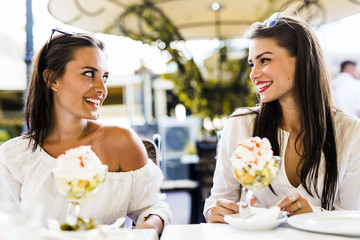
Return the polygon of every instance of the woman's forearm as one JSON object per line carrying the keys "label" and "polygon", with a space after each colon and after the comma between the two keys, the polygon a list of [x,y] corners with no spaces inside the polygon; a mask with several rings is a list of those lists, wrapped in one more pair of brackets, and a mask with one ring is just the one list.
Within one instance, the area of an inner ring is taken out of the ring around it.
{"label": "woman's forearm", "polygon": [[155,229],[159,235],[163,230],[164,226],[164,221],[157,215],[149,215],[145,221],[137,228],[142,229]]}

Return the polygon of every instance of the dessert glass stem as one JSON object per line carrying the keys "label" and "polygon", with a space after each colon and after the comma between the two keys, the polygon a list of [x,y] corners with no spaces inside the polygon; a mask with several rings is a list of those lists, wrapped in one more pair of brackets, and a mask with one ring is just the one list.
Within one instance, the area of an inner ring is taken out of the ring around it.
{"label": "dessert glass stem", "polygon": [[253,194],[253,190],[248,189],[244,187],[242,189],[242,193],[241,197],[240,206],[239,212],[240,218],[245,219],[251,217],[254,213],[254,211],[251,206],[251,201]]}
{"label": "dessert glass stem", "polygon": [[80,204],[76,202],[69,202],[67,212],[66,219],[66,223],[72,226],[74,226],[77,222],[78,216],[79,218],[80,208]]}

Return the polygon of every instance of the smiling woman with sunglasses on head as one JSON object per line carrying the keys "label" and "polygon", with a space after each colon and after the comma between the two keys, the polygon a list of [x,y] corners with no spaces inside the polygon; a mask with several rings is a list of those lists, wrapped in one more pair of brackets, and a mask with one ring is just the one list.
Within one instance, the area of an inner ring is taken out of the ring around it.
{"label": "smiling woman with sunglasses on head", "polygon": [[260,98],[260,106],[252,108],[243,108],[236,111],[229,118],[222,132],[218,148],[217,163],[214,175],[214,183],[210,197],[206,200],[204,212],[208,222],[224,222],[224,215],[235,213],[239,211],[239,207],[235,202],[239,202],[241,186],[232,173],[230,159],[232,154],[241,140],[254,136],[265,137],[269,139],[275,155],[280,156],[282,160],[280,172],[270,186],[256,191],[254,195],[256,199],[254,206],[267,208],[276,205],[291,215],[316,211],[349,209],[347,210],[360,210],[360,148],[360,121],[333,108],[331,100],[330,83],[322,51],[314,32],[308,24],[293,16],[287,16],[277,13],[263,23],[254,23],[247,34],[250,40],[248,61],[251,68],[250,79],[257,87]]}
{"label": "smiling woman with sunglasses on head", "polygon": [[146,151],[141,141],[132,130],[114,126],[104,126],[94,121],[98,116],[98,112],[108,93],[106,83],[108,78],[107,61],[105,56],[103,43],[92,36],[87,34],[72,34],[54,29],[49,42],[41,49],[35,62],[29,86],[25,111],[25,115],[28,131],[25,135],[11,140],[1,146],[0,151],[0,205],[12,204],[22,210],[31,206],[41,205],[46,218],[54,218],[61,222],[65,220],[67,205],[66,198],[61,196],[57,189],[51,176],[51,171],[56,165],[56,158],[68,149],[84,145],[90,145],[93,150],[104,164],[108,165],[109,172],[105,184],[95,196],[85,201],[82,206],[80,215],[89,218],[95,218],[99,223],[110,224],[120,217],[129,216],[136,224],[137,228],[155,228],[159,234],[170,219],[170,212],[167,204],[160,200],[159,190],[162,179],[162,174],[160,170],[152,161],[147,159]]}

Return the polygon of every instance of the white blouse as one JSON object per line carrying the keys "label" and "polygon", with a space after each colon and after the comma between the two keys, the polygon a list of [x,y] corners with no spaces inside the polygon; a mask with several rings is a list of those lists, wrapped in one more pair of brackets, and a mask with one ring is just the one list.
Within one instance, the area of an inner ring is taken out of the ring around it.
{"label": "white blouse", "polygon": [[[334,119],[338,167],[338,188],[336,191],[334,206],[336,210],[360,210],[360,121],[356,118],[341,112],[336,112]],[[240,184],[233,175],[231,168],[230,158],[237,145],[237,143],[252,136],[253,132],[255,114],[250,114],[246,115],[230,117],[223,128],[217,150],[217,159],[213,182],[213,186],[210,197],[206,199],[204,209],[204,216],[209,208],[216,205],[216,200],[223,198],[238,202],[240,197]],[[285,155],[286,147],[290,133],[281,129],[277,129],[283,144],[280,149],[281,165],[280,171],[271,184],[277,196],[267,187],[255,191],[254,195],[257,200],[254,206],[261,207],[269,207],[274,205],[284,197],[293,193],[299,193],[304,197],[308,198],[312,205],[321,208],[321,199],[313,192],[313,197],[309,195],[301,184],[297,187],[292,186],[287,177],[285,170],[285,165],[283,159]],[[321,197],[323,186],[323,180],[325,167],[324,162],[324,157],[322,156],[320,165],[317,185],[318,191]],[[236,111],[233,115],[242,114],[249,112],[249,110],[244,108]]]}
{"label": "white blouse", "polygon": [[[0,148],[0,206],[14,206],[23,212],[28,213],[40,208],[44,219],[52,218],[64,223],[67,209],[67,201],[65,197],[60,194],[51,175],[51,171],[56,167],[57,160],[49,155],[39,147],[33,152],[28,139],[21,137],[17,137],[3,144]],[[92,197],[86,200],[81,205],[81,209],[80,216],[87,218],[94,218],[100,224],[110,224],[116,221],[120,217],[128,216],[135,222],[137,226],[144,222],[146,217],[154,213],[163,219],[165,224],[170,223],[171,215],[168,204],[162,201],[166,196],[160,193],[159,189],[163,179],[162,173],[159,167],[154,164],[150,159],[147,164],[141,168],[134,171],[126,172],[108,172],[106,180],[97,193]]]}

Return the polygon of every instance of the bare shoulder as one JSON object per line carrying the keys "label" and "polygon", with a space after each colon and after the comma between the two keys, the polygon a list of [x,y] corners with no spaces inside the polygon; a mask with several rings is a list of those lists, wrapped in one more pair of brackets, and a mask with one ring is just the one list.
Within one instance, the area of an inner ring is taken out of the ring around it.
{"label": "bare shoulder", "polygon": [[116,126],[102,126],[101,129],[102,134],[101,145],[107,151],[105,152],[107,161],[111,161],[108,163],[114,165],[119,165],[121,171],[129,171],[138,169],[145,165],[147,161],[146,152],[145,148],[141,140],[138,136],[132,129],[124,128]]}
{"label": "bare shoulder", "polygon": [[102,130],[106,136],[108,140],[134,140],[139,137],[137,135],[132,129],[116,126],[102,126]]}

